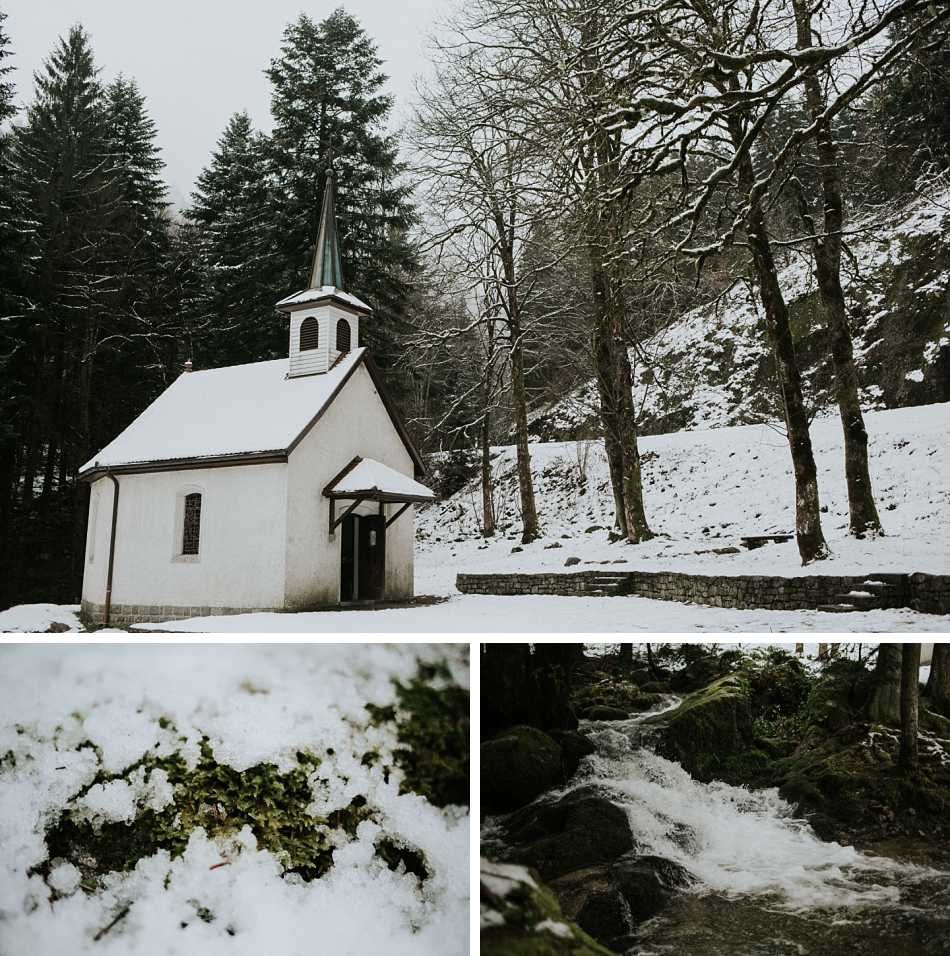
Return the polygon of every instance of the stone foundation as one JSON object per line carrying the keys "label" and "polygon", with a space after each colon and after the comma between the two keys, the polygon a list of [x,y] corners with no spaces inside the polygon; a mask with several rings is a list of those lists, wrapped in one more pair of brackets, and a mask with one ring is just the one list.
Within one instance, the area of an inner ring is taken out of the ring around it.
{"label": "stone foundation", "polygon": [[[196,617],[243,614],[261,612],[279,612],[285,609],[276,607],[247,608],[196,606],[144,605],[112,604],[110,611],[110,627],[124,628],[134,624],[186,619]],[[80,618],[86,627],[101,627],[105,625],[105,605],[83,600],[81,607]]]}
{"label": "stone foundation", "polygon": [[925,613],[950,614],[950,575],[908,574],[865,574],[853,576],[826,576],[818,575],[795,577],[747,575],[705,575],[663,571],[584,571],[575,573],[458,574],[456,584],[461,593],[515,595],[540,594],[571,596],[587,596],[607,590],[617,594],[735,609],[801,610],[838,603],[848,591],[861,591],[867,580],[883,581],[890,586],[877,607],[889,608],[908,607]]}

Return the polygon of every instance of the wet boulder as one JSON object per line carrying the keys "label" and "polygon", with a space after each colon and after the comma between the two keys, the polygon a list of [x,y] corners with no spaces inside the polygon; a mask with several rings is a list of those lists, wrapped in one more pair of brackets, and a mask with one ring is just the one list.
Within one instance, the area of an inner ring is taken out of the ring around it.
{"label": "wet boulder", "polygon": [[594,705],[587,710],[586,719],[600,721],[626,720],[629,716],[629,711],[619,708],[606,705]]}
{"label": "wet boulder", "polygon": [[641,694],[669,694],[671,691],[669,683],[665,681],[651,681],[641,684],[640,688]]}
{"label": "wet boulder", "polygon": [[620,719],[618,718],[598,718],[593,716],[591,712],[594,708],[605,707],[624,712],[625,717],[635,708],[635,704],[641,693],[635,683],[601,673],[596,674],[593,682],[575,688],[572,694],[572,703],[578,717],[590,719]]}
{"label": "wet boulder", "polygon": [[568,781],[576,771],[582,759],[595,751],[594,745],[589,738],[575,731],[552,731],[551,735],[559,745],[561,749],[563,780]]}
{"label": "wet boulder", "polygon": [[481,785],[482,807],[487,813],[506,813],[523,806],[562,780],[562,755],[560,746],[553,738],[538,729],[526,726],[514,726],[481,744]]}
{"label": "wet boulder", "polygon": [[638,924],[659,914],[676,893],[695,882],[689,872],[675,862],[654,856],[640,856],[630,853],[611,864],[583,868],[560,876],[549,883],[565,915],[600,942],[612,948],[623,950],[627,948],[623,941],[635,930]]}
{"label": "wet boulder", "polygon": [[639,856],[629,854],[609,867],[611,878],[622,894],[628,906],[632,920],[636,923],[642,922],[658,914],[667,904],[675,893],[691,885],[695,880],[684,867],[673,861],[651,855]]}
{"label": "wet boulder", "polygon": [[657,751],[661,756],[678,762],[695,778],[704,782],[718,779],[733,783],[742,783],[753,767],[764,759],[764,755],[754,748],[751,711],[748,684],[739,675],[728,675],[685,698],[678,708],[651,720],[659,729]]}
{"label": "wet boulder", "polygon": [[518,953],[533,956],[614,956],[611,952],[600,945],[577,925],[565,916],[555,896],[539,879],[537,874],[523,867],[482,860],[480,890],[481,920],[480,953],[484,956],[513,956]]}
{"label": "wet boulder", "polygon": [[513,815],[506,823],[506,837],[512,847],[507,855],[509,860],[535,868],[546,881],[578,869],[611,862],[633,849],[634,843],[626,813],[609,799],[590,788],[585,787],[566,795],[556,802],[532,805]]}

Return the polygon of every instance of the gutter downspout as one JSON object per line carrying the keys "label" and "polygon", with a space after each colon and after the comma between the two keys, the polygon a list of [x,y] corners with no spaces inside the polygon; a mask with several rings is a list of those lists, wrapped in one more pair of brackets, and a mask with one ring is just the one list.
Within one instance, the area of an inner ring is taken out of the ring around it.
{"label": "gutter downspout", "polygon": [[110,622],[112,595],[114,564],[117,522],[120,488],[117,478],[110,471],[105,475],[113,482],[114,488],[110,543],[105,600],[104,626],[108,627]]}

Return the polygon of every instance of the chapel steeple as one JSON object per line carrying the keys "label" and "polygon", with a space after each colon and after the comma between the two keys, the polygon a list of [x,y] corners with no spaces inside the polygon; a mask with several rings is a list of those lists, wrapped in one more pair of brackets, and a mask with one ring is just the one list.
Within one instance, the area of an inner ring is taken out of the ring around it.
{"label": "chapel steeple", "polygon": [[315,250],[309,288],[316,289],[327,287],[342,289],[342,269],[334,206],[334,172],[331,158],[328,164],[325,176],[325,184],[317,242]]}
{"label": "chapel steeple", "polygon": [[328,160],[318,234],[308,287],[278,302],[276,309],[290,316],[289,377],[325,373],[336,363],[340,356],[357,348],[359,344],[359,319],[372,313],[364,301],[342,290],[342,264],[336,224],[334,196],[335,178],[331,156]]}

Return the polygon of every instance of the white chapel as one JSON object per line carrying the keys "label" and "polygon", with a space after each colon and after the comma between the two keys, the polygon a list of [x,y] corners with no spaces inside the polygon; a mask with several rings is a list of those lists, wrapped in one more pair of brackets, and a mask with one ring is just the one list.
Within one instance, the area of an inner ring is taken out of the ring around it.
{"label": "white chapel", "polygon": [[359,346],[359,324],[372,313],[362,300],[342,290],[342,273],[334,210],[332,168],[328,172],[310,286],[276,303],[289,318],[289,358],[215,369],[185,372],[117,437],[81,468],[79,477],[91,485],[81,612],[86,623],[115,625],[257,610],[306,610],[365,602],[405,600],[413,596],[414,505],[434,500],[434,494],[416,479],[424,477],[424,464],[399,417],[365,348]]}

